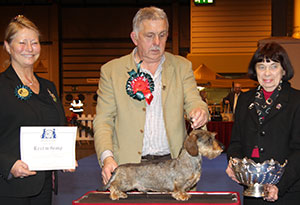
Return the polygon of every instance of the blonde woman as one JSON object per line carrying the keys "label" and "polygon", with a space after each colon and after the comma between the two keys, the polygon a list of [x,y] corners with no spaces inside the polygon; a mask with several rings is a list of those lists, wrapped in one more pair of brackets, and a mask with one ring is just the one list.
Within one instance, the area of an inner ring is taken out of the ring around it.
{"label": "blonde woman", "polygon": [[20,126],[51,126],[64,125],[66,120],[63,108],[56,91],[55,85],[51,82],[45,79],[38,77],[33,71],[34,64],[39,57],[41,49],[40,42],[40,32],[33,22],[21,15],[12,19],[5,32],[4,47],[7,52],[10,56],[10,65],[4,72],[0,74],[0,94],[1,98],[0,105],[0,198],[0,204],[51,205],[53,187],[56,187],[57,183],[52,180],[56,172],[48,171],[30,171],[26,163],[20,160]]}

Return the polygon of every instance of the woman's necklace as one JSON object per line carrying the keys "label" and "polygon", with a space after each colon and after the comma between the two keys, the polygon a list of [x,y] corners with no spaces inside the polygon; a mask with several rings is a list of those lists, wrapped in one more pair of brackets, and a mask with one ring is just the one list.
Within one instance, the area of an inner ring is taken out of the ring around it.
{"label": "woman's necklace", "polygon": [[27,79],[26,77],[25,80],[26,80],[24,85],[28,86],[35,94],[38,94],[39,92],[39,84],[37,80],[35,79],[31,80],[33,81]]}
{"label": "woman's necklace", "polygon": [[30,86],[34,85],[32,84],[34,83],[29,81],[28,85]]}
{"label": "woman's necklace", "polygon": [[26,85],[31,86],[34,84],[34,78],[32,81],[27,78],[25,78],[26,82],[25,83]]}

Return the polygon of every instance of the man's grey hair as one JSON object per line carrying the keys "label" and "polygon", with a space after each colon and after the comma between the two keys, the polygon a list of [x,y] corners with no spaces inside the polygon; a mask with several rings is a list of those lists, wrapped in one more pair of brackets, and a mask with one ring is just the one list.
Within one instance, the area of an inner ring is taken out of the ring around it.
{"label": "man's grey hair", "polygon": [[166,20],[167,25],[167,29],[169,28],[169,24],[168,19],[166,14],[162,9],[152,6],[151,7],[147,7],[139,9],[139,11],[138,11],[133,19],[133,31],[136,33],[138,33],[140,29],[141,23],[145,20]]}

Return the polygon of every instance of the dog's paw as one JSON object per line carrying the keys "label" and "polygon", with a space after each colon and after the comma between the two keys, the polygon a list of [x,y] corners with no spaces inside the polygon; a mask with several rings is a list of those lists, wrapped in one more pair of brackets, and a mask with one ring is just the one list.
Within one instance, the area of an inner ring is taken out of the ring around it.
{"label": "dog's paw", "polygon": [[191,197],[188,193],[184,192],[173,192],[172,195],[172,197],[179,201],[186,201]]}
{"label": "dog's paw", "polygon": [[120,192],[119,197],[120,198],[127,198],[129,196],[123,192]]}
{"label": "dog's paw", "polygon": [[111,192],[110,195],[110,199],[113,200],[119,200],[121,198],[127,198],[128,197],[127,194],[126,194],[123,192]]}
{"label": "dog's paw", "polygon": [[119,200],[121,198],[127,198],[127,194],[121,191],[115,187],[113,186],[111,186],[110,189],[110,199],[113,200]]}

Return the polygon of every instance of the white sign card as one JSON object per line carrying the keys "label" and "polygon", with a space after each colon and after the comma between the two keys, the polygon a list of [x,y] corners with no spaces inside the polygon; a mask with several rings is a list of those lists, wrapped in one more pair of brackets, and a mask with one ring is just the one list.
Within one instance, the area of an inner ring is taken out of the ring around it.
{"label": "white sign card", "polygon": [[20,128],[20,142],[21,160],[25,162],[29,166],[29,170],[35,171],[48,170],[56,170],[71,169],[75,169],[75,151],[76,141],[77,127],[63,126],[50,127],[28,126],[24,126]]}

